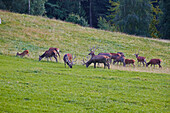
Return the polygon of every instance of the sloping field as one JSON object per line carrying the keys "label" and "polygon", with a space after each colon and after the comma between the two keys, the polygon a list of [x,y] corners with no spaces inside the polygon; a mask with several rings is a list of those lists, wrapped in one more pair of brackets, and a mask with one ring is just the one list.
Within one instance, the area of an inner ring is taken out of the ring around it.
{"label": "sloping field", "polygon": [[[41,17],[13,13],[2,11],[0,11],[0,17],[2,20],[2,24],[0,24],[0,112],[11,112],[9,113],[18,112],[16,113],[26,112],[30,113],[35,112],[42,113],[40,112],[59,113],[63,112],[66,113],[92,113],[90,112],[99,113],[111,113],[115,112],[119,113],[126,112],[161,112],[165,113],[169,112],[170,101],[169,97],[170,65],[170,41],[166,40],[156,40],[143,37],[139,37],[113,32],[109,32],[85,27],[57,20],[49,19]],[[114,65],[110,70],[101,68],[99,67],[95,69],[91,66],[88,69],[81,65],[81,61],[89,52],[89,47],[97,46],[100,48],[95,51],[96,55],[101,52],[124,52],[126,57],[135,59],[134,52],[140,50],[140,55],[145,56],[148,62],[152,58],[158,58],[162,59],[162,69],[157,68],[135,67],[126,67]],[[37,61],[39,56],[50,47],[60,47],[61,55],[62,56],[66,53],[76,54],[78,60],[77,65],[74,65],[72,69],[65,68],[61,56],[59,63],[53,62],[47,62],[45,58],[42,62]],[[30,50],[30,57],[26,56],[25,58],[16,57],[16,52],[21,52],[26,49]]]}
{"label": "sloping field", "polygon": [[[97,54],[101,52],[118,52],[120,51],[125,53],[126,58],[132,58],[136,60],[134,53],[140,50],[140,56],[145,56],[147,61],[153,58],[158,58],[162,59],[162,63],[163,69],[157,69],[137,68],[134,69],[132,68],[127,69],[122,67],[118,69],[122,70],[143,71],[152,72],[169,73],[170,63],[170,41],[166,40],[154,40],[149,38],[139,37],[123,34],[115,32],[109,32],[90,28],[86,27],[82,27],[78,25],[65,22],[57,20],[40,17],[21,14],[12,13],[8,12],[0,11],[0,18],[2,19],[2,23],[0,26],[0,53],[2,54],[15,56],[16,52],[20,52],[26,49],[30,51],[30,58],[38,60],[38,56],[42,54],[46,50],[50,47],[56,47],[60,48],[62,56],[66,53],[76,54],[78,60],[77,64],[81,64],[80,62],[89,52],[89,48],[94,46],[98,46],[99,48],[95,53]],[[112,66],[112,69],[117,69],[117,67],[118,66]],[[59,61],[62,62],[62,59]]]}
{"label": "sloping field", "polygon": [[0,112],[19,113],[23,112],[30,113],[38,112],[61,113],[92,113],[90,112],[99,113],[103,113],[142,112],[146,113],[149,112],[158,112],[165,113],[169,112],[169,74],[160,74],[141,72],[122,71],[116,70],[111,70],[100,68],[95,69],[92,67],[86,68],[83,66],[74,65],[73,69],[65,68],[63,63],[47,62],[46,61],[38,62],[37,60],[33,60],[24,58],[23,59],[16,57],[0,55],[0,108]]}

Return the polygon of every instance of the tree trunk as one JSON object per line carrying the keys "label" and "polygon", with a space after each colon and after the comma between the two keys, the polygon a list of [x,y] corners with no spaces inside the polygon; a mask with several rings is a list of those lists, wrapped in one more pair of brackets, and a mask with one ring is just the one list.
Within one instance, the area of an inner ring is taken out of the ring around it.
{"label": "tree trunk", "polygon": [[30,0],[28,0],[28,12],[30,15]]}
{"label": "tree trunk", "polygon": [[92,27],[92,7],[91,0],[89,0],[90,6],[89,10],[90,14],[90,27]]}

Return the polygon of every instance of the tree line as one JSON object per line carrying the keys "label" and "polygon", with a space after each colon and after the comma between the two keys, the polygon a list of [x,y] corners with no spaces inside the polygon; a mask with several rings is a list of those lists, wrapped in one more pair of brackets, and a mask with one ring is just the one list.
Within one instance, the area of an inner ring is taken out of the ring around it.
{"label": "tree line", "polygon": [[71,22],[82,25],[83,26],[87,26],[101,29],[105,30],[114,31],[124,32],[125,33],[134,35],[152,37],[157,38],[170,39],[170,2],[167,0],[0,0],[0,9],[9,11],[14,12],[35,15],[45,16],[49,18],[53,18]]}

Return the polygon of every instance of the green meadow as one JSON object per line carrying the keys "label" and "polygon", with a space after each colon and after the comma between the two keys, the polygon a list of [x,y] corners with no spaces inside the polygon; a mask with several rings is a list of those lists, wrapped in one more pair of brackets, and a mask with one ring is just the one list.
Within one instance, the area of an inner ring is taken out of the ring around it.
{"label": "green meadow", "polygon": [[[78,25],[58,20],[45,18],[46,17],[33,16],[8,12],[0,10],[0,17],[2,21],[0,25],[0,112],[4,113],[7,112],[11,113],[16,112],[16,113],[25,112],[50,112],[58,113],[62,112],[67,113],[92,113],[90,112],[99,113],[112,113],[116,112],[119,113],[126,112],[161,112],[166,113],[170,111],[169,107],[170,105],[169,91],[170,71],[170,40],[161,40],[144,37],[139,37],[116,32],[110,32],[86,27],[82,27]],[[94,70],[93,65],[88,68],[82,65],[81,61],[89,52],[89,48],[94,46],[99,47],[95,52],[97,54],[101,52],[124,52],[126,57],[127,58],[136,60],[134,53],[139,51],[140,56],[145,56],[147,61],[153,58],[158,58],[162,59],[162,69],[159,69],[157,65],[155,68],[138,67],[136,62],[136,66],[134,69],[132,66],[124,67],[120,65],[111,65],[111,69],[104,69],[102,65]],[[37,58],[45,52],[50,47],[56,47],[60,48],[61,56],[57,64],[54,60],[47,62],[45,58],[39,62]],[[65,53],[70,53],[76,55],[77,59],[76,65],[71,69],[67,67],[65,68],[62,58]],[[30,51],[30,55],[23,58],[17,57],[15,56],[17,52],[23,52],[26,48]]]}
{"label": "green meadow", "polygon": [[108,69],[98,68],[94,69],[93,67],[86,68],[83,66],[79,66],[75,65],[73,69],[65,68],[63,63],[59,63],[33,60],[24,58],[23,59],[16,57],[0,55],[0,87],[1,91],[0,96],[0,106],[1,112],[56,112],[56,113],[65,112],[73,113],[77,112],[82,113],[93,112],[97,113],[102,112],[109,113],[118,112],[122,113],[123,112],[168,112],[169,104],[169,74],[159,74],[142,72],[138,72],[124,71]]}

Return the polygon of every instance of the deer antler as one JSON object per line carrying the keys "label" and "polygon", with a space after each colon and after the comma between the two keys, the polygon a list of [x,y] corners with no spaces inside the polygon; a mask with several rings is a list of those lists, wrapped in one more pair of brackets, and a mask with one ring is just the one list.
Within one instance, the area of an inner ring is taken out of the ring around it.
{"label": "deer antler", "polygon": [[[81,64],[85,65],[89,58],[89,56],[85,57],[88,59],[84,59],[84,57],[82,61],[83,63]],[[87,61],[84,61],[85,60]]]}
{"label": "deer antler", "polygon": [[99,48],[98,46],[92,51],[94,51]]}
{"label": "deer antler", "polygon": [[[89,51],[94,51],[99,48],[98,46],[96,47],[95,46],[89,49]],[[95,48],[95,49],[94,48]],[[94,50],[93,50],[94,49]]]}
{"label": "deer antler", "polygon": [[88,50],[91,51],[95,48],[95,46],[91,48]]}

